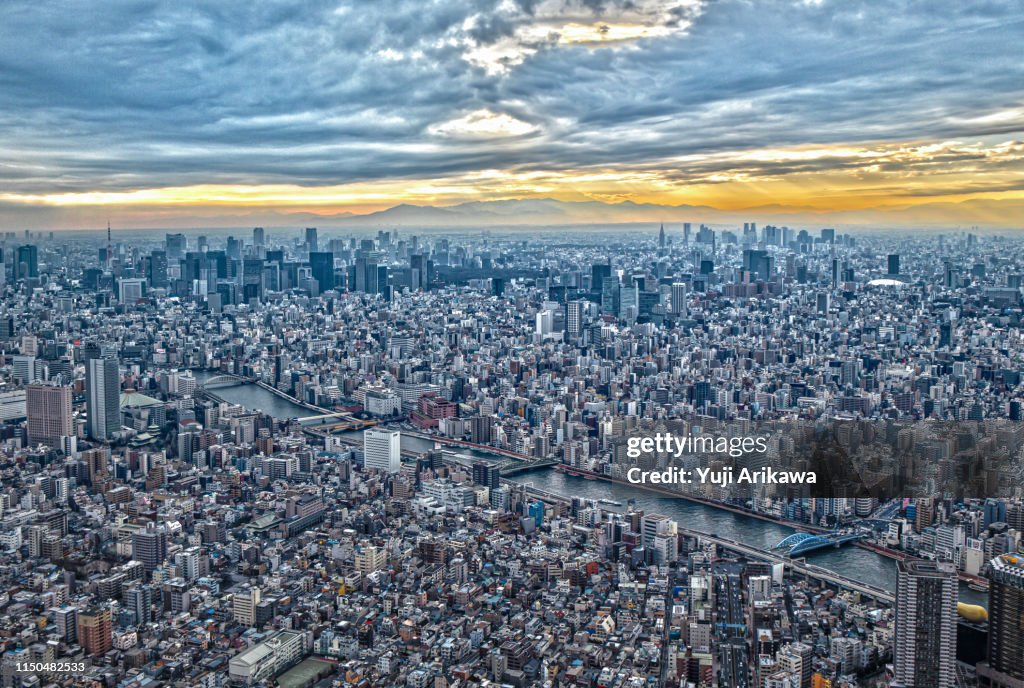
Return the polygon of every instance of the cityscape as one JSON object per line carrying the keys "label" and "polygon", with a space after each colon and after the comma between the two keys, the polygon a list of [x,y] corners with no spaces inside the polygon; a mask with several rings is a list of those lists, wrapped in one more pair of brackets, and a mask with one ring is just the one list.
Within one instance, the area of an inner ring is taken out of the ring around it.
{"label": "cityscape", "polygon": [[[748,222],[734,229],[684,223],[628,233],[572,233],[552,238],[494,231],[448,233],[387,230],[348,236],[313,229],[231,233],[30,232],[4,235],[2,493],[2,680],[6,686],[717,686],[787,688],[858,686],[1020,686],[1023,679],[1024,530],[1021,314],[1024,242],[1012,236],[966,232],[901,236],[798,230]],[[764,470],[788,466],[821,473],[819,484],[726,483],[638,484],[626,479],[631,470]],[[746,451],[700,450],[693,437],[748,440]],[[630,439],[670,434],[691,443],[650,442],[658,451],[629,451]]]}
{"label": "cityscape", "polygon": [[0,688],[1024,688],[1024,6],[1017,0],[216,0],[0,1]]}

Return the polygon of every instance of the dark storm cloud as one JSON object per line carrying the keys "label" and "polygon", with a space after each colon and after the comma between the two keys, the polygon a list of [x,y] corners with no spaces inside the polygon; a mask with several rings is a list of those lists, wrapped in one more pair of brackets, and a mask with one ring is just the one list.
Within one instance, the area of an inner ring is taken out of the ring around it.
{"label": "dark storm cloud", "polygon": [[[633,0],[419,2],[414,0],[363,2],[220,2],[205,8],[142,0],[95,3],[8,0],[0,5],[0,180],[6,193],[23,194],[214,183],[294,183],[314,185],[399,177],[437,177],[484,169],[565,170],[612,167],[658,169],[685,179],[734,166],[721,163],[677,163],[677,157],[756,148],[895,140],[933,140],[1005,136],[1024,129],[1018,117],[985,117],[1024,104],[1024,13],[1017,2],[747,2],[724,0],[703,5]],[[681,27],[670,35],[602,47],[557,42],[558,29],[566,24],[605,22]],[[507,137],[439,136],[437,126],[481,110],[508,115],[533,127],[530,133]],[[752,174],[787,174],[816,165],[857,166],[854,160],[748,165]]]}

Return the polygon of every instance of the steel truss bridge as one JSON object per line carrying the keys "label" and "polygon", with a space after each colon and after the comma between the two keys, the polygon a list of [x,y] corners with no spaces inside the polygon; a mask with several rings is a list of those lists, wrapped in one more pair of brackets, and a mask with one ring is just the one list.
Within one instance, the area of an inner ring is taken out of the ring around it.
{"label": "steel truss bridge", "polygon": [[864,537],[863,533],[830,533],[821,535],[799,532],[785,538],[772,548],[773,551],[783,551],[788,557],[799,557],[820,549],[829,548],[837,548],[841,546],[858,540]]}
{"label": "steel truss bridge", "polygon": [[254,383],[255,379],[229,374],[218,374],[200,383],[197,383],[197,387],[204,390],[250,384]]}

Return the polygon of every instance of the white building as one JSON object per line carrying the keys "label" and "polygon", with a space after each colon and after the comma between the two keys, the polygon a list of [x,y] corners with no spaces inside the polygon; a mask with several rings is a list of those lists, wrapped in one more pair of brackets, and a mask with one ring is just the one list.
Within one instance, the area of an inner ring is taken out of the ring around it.
{"label": "white building", "polygon": [[401,432],[377,428],[372,428],[365,431],[364,436],[364,464],[366,468],[379,470],[394,474],[399,472],[401,465]]}
{"label": "white building", "polygon": [[229,677],[233,683],[245,685],[262,684],[290,667],[301,659],[306,652],[304,636],[300,633],[288,631],[281,631],[270,638],[247,649],[232,658],[229,663]]}
{"label": "white building", "polygon": [[364,406],[366,411],[370,414],[378,417],[389,416],[401,412],[402,408],[402,399],[400,395],[391,389],[386,390],[368,390],[366,393]]}
{"label": "white building", "polygon": [[255,626],[256,616],[256,608],[261,600],[261,592],[258,586],[250,589],[247,593],[243,592],[236,593],[232,599],[232,603],[233,619],[242,625],[251,626]]}

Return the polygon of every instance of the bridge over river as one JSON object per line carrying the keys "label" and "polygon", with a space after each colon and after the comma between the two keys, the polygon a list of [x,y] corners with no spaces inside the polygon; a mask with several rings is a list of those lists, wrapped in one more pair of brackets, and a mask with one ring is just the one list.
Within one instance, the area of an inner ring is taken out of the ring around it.
{"label": "bridge over river", "polygon": [[799,557],[820,549],[831,548],[837,548],[846,544],[855,542],[863,538],[866,534],[859,532],[841,532],[821,534],[799,532],[788,536],[773,547],[772,551],[782,552],[791,558]]}

